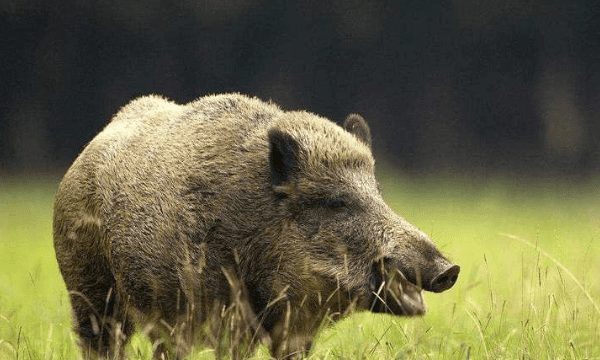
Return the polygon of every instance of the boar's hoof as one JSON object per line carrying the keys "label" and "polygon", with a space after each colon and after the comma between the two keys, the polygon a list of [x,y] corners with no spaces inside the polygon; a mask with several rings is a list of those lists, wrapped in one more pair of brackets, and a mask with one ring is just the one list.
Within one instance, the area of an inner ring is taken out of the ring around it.
{"label": "boar's hoof", "polygon": [[455,283],[458,277],[460,271],[460,267],[457,265],[453,265],[434,277],[430,284],[430,291],[435,292],[442,292],[451,288]]}

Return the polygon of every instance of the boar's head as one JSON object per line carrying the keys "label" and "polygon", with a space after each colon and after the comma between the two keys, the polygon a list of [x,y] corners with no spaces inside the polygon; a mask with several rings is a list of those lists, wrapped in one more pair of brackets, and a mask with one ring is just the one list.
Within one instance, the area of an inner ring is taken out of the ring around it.
{"label": "boar's head", "polygon": [[282,216],[288,218],[287,233],[278,235],[286,238],[288,248],[296,252],[291,293],[296,282],[297,293],[322,292],[325,298],[337,298],[340,307],[350,305],[360,309],[408,316],[425,314],[425,305],[420,290],[441,292],[451,288],[457,280],[460,269],[445,258],[428,236],[394,212],[384,201],[375,177],[370,132],[366,122],[359,115],[350,115],[341,128],[324,119],[315,120],[314,114],[296,113],[292,118],[282,120],[269,131],[269,157],[271,184]]}

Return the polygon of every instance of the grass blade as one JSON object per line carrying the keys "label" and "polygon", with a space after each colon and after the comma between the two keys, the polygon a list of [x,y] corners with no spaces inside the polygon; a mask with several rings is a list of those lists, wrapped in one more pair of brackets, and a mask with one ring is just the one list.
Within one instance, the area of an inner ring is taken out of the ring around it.
{"label": "grass blade", "polygon": [[594,300],[589,293],[578,280],[570,270],[557,260],[538,246],[535,245],[526,240],[514,235],[503,233],[499,233],[499,235],[515,240],[517,240],[526,245],[536,250],[554,263],[568,275],[581,290],[585,295],[594,307],[596,312],[600,315],[600,308]]}

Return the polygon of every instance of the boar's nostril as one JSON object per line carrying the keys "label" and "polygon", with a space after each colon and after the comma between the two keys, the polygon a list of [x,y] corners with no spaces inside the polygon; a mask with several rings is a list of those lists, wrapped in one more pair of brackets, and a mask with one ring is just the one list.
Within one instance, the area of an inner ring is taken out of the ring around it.
{"label": "boar's nostril", "polygon": [[459,265],[453,265],[439,274],[431,281],[429,290],[433,292],[442,292],[449,289],[456,283],[460,269]]}

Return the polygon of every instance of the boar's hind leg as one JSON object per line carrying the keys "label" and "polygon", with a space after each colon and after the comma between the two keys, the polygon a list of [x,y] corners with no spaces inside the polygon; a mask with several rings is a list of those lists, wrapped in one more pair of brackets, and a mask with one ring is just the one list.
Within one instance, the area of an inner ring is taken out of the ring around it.
{"label": "boar's hind leg", "polygon": [[[67,286],[69,290],[74,316],[75,330],[80,338],[80,344],[85,358],[95,358],[100,357],[111,358],[122,358],[124,353],[124,347],[127,340],[133,331],[133,326],[125,314],[125,306],[119,298],[115,290],[115,280],[110,271],[106,260],[102,255],[79,254],[78,257],[85,259],[80,269],[64,269]],[[74,276],[69,276],[68,270],[78,270]]]}

